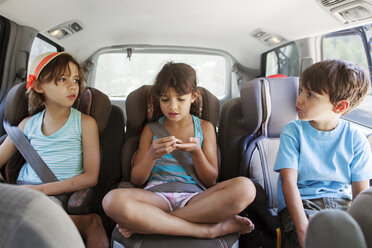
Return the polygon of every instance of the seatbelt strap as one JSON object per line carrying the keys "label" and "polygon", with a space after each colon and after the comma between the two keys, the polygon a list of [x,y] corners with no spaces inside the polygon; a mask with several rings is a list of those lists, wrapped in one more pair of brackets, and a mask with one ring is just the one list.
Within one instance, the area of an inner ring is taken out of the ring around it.
{"label": "seatbelt strap", "polygon": [[[55,182],[59,181],[58,180],[55,175],[51,170],[45,163],[34,148],[26,137],[18,127],[19,126],[11,126],[9,122],[4,118],[3,124],[4,128],[9,136],[13,143],[21,154],[30,165],[35,172],[43,183]],[[62,194],[54,196],[59,199],[63,205],[67,203],[67,194]]]}
{"label": "seatbelt strap", "polygon": [[[197,176],[190,157],[188,156],[186,152],[177,150],[175,150],[171,153],[175,159],[179,162],[186,171],[188,175],[190,175],[202,190],[206,190],[206,188],[200,181]],[[149,123],[149,126],[152,131],[154,135],[160,138],[171,136],[167,129],[162,125],[159,122],[155,121],[157,122],[153,122]],[[181,183],[185,186],[189,185],[186,183]],[[153,186],[155,187],[160,186],[162,185],[156,185],[158,186]],[[194,191],[192,192],[196,192],[198,191]],[[168,191],[163,191],[166,192]]]}
{"label": "seatbelt strap", "polygon": [[50,182],[54,182],[59,181],[54,174],[41,158],[37,152],[26,137],[22,132],[17,126],[11,126],[8,121],[4,117],[4,127],[10,138],[19,151],[25,159],[30,165],[38,176],[42,182],[46,183]]}

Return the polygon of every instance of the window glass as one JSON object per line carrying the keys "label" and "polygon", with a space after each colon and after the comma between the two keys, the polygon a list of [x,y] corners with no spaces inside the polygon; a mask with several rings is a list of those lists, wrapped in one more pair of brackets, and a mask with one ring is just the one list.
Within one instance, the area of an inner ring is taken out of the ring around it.
{"label": "window glass", "polygon": [[[367,55],[363,41],[364,29],[358,29],[363,32],[350,32],[345,34],[346,30],[340,32],[328,34],[323,37],[322,47],[323,53],[323,60],[328,59],[339,59],[349,61],[363,67],[369,73],[369,64],[368,60]],[[362,103],[349,113],[344,118],[351,121],[356,122],[365,126],[372,127],[372,96],[370,91]]]}
{"label": "window glass", "polygon": [[30,70],[30,68],[32,61],[39,55],[48,52],[57,52],[57,47],[38,37],[35,37],[34,41],[33,42],[28,63],[28,70]]}
{"label": "window glass", "polygon": [[295,43],[291,43],[282,47],[277,48],[267,53],[266,55],[265,76],[269,76],[275,74],[281,74],[289,76],[299,76],[299,56],[297,47]]}
{"label": "window glass", "polygon": [[363,43],[362,36],[355,34],[348,35],[325,37],[323,40],[323,60],[330,59],[339,59],[349,61],[357,64],[362,66],[366,69],[368,69],[368,62],[365,49]]}
{"label": "window glass", "polygon": [[195,69],[197,74],[198,86],[202,86],[218,97],[224,97],[226,88],[226,61],[223,56],[215,55],[185,54],[169,54],[147,53],[133,53],[129,59],[126,53],[106,53],[99,56],[96,69],[94,87],[95,87],[111,97],[118,97],[125,98],[132,91],[143,85],[152,85],[157,74],[165,63],[169,61],[186,63],[190,65]]}

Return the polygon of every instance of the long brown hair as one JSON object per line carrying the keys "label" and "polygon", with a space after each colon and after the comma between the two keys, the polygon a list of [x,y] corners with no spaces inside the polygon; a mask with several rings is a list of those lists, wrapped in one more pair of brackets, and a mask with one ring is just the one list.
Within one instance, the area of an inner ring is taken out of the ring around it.
{"label": "long brown hair", "polygon": [[[173,88],[178,94],[183,95],[191,93],[193,94],[198,91],[197,86],[196,71],[189,65],[184,63],[180,63],[168,62],[163,67],[156,77],[154,85],[152,88],[151,94],[153,99],[154,108],[154,112],[152,120],[156,120],[163,115],[160,108],[159,98],[167,92],[169,88]],[[200,104],[198,100],[191,104],[190,113],[197,116],[199,115],[199,106]]]}
{"label": "long brown hair", "polygon": [[[54,81],[55,84],[57,84],[57,80],[67,72],[67,75],[71,73],[69,66],[70,62],[76,65],[78,69],[80,82],[79,85],[79,93],[76,102],[79,100],[81,95],[85,88],[85,76],[82,68],[78,62],[68,53],[63,53],[56,57],[45,66],[40,73],[37,79],[35,79],[41,83],[44,83]],[[30,115],[33,115],[38,112],[45,108],[44,104],[45,100],[43,94],[36,92],[31,88],[27,91],[28,99],[28,110]]]}

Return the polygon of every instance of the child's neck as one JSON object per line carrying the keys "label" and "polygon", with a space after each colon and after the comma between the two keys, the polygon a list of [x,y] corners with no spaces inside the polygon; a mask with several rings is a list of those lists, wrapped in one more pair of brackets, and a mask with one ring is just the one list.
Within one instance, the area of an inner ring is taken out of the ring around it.
{"label": "child's neck", "polygon": [[186,127],[190,125],[190,123],[193,123],[191,114],[178,121],[173,121],[165,117],[164,120],[164,124],[167,128],[168,127],[182,128],[186,126]]}
{"label": "child's neck", "polygon": [[338,125],[339,121],[339,118],[335,118],[330,120],[324,121],[309,121],[311,125],[311,126],[320,131],[331,131],[335,129]]}
{"label": "child's neck", "polygon": [[190,137],[195,137],[193,120],[191,115],[190,115],[178,121],[172,121],[169,119],[165,118],[164,121],[164,126],[166,127],[170,134],[183,141],[187,141]]}
{"label": "child's neck", "polygon": [[58,131],[58,130],[64,126],[68,119],[70,114],[70,108],[66,108],[52,109],[46,107],[45,113],[44,115],[42,127],[42,131],[44,135],[49,136],[53,134]]}

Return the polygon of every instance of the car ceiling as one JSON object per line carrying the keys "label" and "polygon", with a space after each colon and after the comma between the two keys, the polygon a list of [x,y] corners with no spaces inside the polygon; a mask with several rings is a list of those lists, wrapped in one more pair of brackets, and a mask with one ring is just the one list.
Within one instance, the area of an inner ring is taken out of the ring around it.
{"label": "car ceiling", "polygon": [[[317,35],[349,27],[340,23],[318,5],[317,0],[190,0],[78,0],[64,0],[60,1],[52,0],[0,0],[0,14],[22,25],[30,26],[62,46],[81,60],[85,60],[98,49],[105,46],[136,44],[163,45],[200,47],[223,50],[229,53],[243,65],[252,68],[260,68],[260,54],[273,48],[260,43],[249,34],[259,28],[270,33],[277,34],[289,41]],[[85,29],[80,32],[60,40],[54,39],[46,32],[52,28],[71,20],[79,20]]]}

